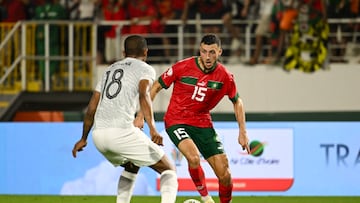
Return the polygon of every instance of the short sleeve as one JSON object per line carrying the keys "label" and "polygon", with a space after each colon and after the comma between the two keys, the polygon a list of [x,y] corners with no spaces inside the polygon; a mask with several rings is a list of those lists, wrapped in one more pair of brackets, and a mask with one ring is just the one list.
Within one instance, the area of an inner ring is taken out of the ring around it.
{"label": "short sleeve", "polygon": [[149,65],[150,66],[145,67],[142,75],[140,78],[140,80],[148,80],[151,82],[151,86],[153,82],[154,82],[156,73],[155,72],[154,68],[153,67]]}
{"label": "short sleeve", "polygon": [[169,88],[171,85],[175,80],[174,67],[171,67],[161,75],[158,80],[162,87],[165,89]]}
{"label": "short sleeve", "polygon": [[97,83],[96,88],[95,86],[95,91],[100,92],[101,92],[101,85],[102,81],[101,83],[102,80],[99,80]]}

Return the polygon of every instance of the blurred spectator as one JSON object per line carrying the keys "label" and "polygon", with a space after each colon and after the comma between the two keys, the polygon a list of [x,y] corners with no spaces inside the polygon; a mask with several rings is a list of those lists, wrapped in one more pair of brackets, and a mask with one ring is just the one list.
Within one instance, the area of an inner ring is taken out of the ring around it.
{"label": "blurred spectator", "polygon": [[170,38],[171,40],[172,38],[173,37],[164,36],[167,35],[171,35],[176,33],[176,26],[170,25],[166,25],[168,20],[174,19],[175,15],[173,8],[172,10],[172,5],[171,5],[173,0],[155,0],[156,6],[158,10],[158,14],[157,18],[159,23],[160,28],[158,31],[166,34],[162,37],[162,42],[164,46],[163,48],[164,56],[164,62],[169,63],[171,55],[173,55],[172,49],[170,48],[171,44]]}
{"label": "blurred spectator", "polygon": [[359,14],[360,14],[359,9],[360,11],[360,0],[350,0],[350,11],[352,16],[356,18],[356,17],[360,17]]}
{"label": "blurred spectator", "polygon": [[[118,27],[117,25],[111,25],[109,29],[105,32],[105,62],[108,63],[112,63],[120,58],[120,53],[117,53],[117,47],[119,47],[119,44],[117,43],[116,36],[116,31]],[[126,20],[125,4],[125,0],[109,0],[109,1],[105,7],[103,8],[104,20],[109,21]],[[126,34],[126,27],[125,27],[121,29],[121,34]]]}
{"label": "blurred spectator", "polygon": [[356,19],[359,18],[360,0],[349,0],[349,4],[348,13],[349,18],[346,18],[351,21],[347,23],[344,23],[348,26],[345,26],[346,32],[346,36],[344,36],[346,43],[345,53],[344,57],[345,61],[352,62],[357,62],[358,59],[360,54],[360,48],[359,43],[360,45],[359,28],[359,23],[356,22]]}
{"label": "blurred spectator", "polygon": [[234,13],[233,14],[234,18],[241,20],[246,20],[248,17],[248,13],[249,15],[251,5],[255,3],[255,0],[235,0],[232,2],[236,5],[233,5],[235,9]]}
{"label": "blurred spectator", "polygon": [[[352,0],[352,11],[355,17],[358,19],[360,18],[360,0]],[[356,24],[356,32],[357,30],[359,34],[360,26],[360,22],[359,22],[357,23]],[[359,36],[357,40],[359,40],[360,42],[360,38]]]}
{"label": "blurred spectator", "polygon": [[188,27],[189,27],[188,31],[191,32],[196,32],[196,30],[195,25],[187,25],[187,20],[195,20],[196,18],[197,11],[198,9],[196,4],[196,0],[189,0],[181,1],[173,0],[173,3],[172,3],[175,14],[175,18],[178,19],[180,19],[184,22],[182,22],[185,27],[185,31],[187,26]]}
{"label": "blurred spectator", "polygon": [[[161,39],[154,37],[150,37],[149,33],[158,33],[162,31],[158,30],[161,28],[160,24],[157,18],[158,13],[157,10],[156,5],[154,0],[128,0],[127,3],[126,8],[128,16],[128,20],[130,20],[129,34],[139,34],[146,35],[147,40],[149,47],[156,45],[161,45],[162,43]],[[163,54],[160,49],[150,48],[148,54],[149,57],[158,57],[163,59]],[[160,62],[158,59],[158,61],[154,60],[154,62]]]}
{"label": "blurred spectator", "polygon": [[[97,60],[97,64],[103,64],[105,61],[105,34],[110,28],[109,26],[105,26],[100,24],[98,24],[97,29],[97,56],[96,54]],[[106,7],[108,0],[101,0],[103,1],[98,1],[97,4],[95,12],[95,22],[97,22],[104,21],[105,19],[103,9]]]}
{"label": "blurred spectator", "polygon": [[[270,29],[271,37],[270,36],[271,42],[270,40],[271,46],[271,52],[272,54],[276,52],[276,46],[277,48],[279,44],[280,28],[280,23],[282,16],[283,12],[285,9],[285,7],[283,3],[283,0],[275,0],[272,10],[271,15]],[[273,60],[273,56],[269,56],[264,62],[267,63],[272,63],[274,59]]]}
{"label": "blurred spectator", "polygon": [[91,47],[91,39],[92,41],[91,34],[92,25],[88,23],[93,22],[95,19],[96,13],[96,9],[97,5],[101,2],[98,0],[77,0],[79,1],[77,9],[76,8],[77,14],[77,20],[79,21],[88,22],[84,24],[85,25],[80,26],[80,31],[78,34],[80,35],[78,39],[80,40],[80,44],[83,46],[81,51],[82,55],[90,55]]}
{"label": "blurred spectator", "polygon": [[78,0],[79,2],[77,10],[77,19],[83,21],[93,21],[95,17],[96,6],[101,2],[98,0]]}
{"label": "blurred spectator", "polygon": [[[37,6],[35,10],[35,20],[47,21],[56,20],[62,20],[67,18],[66,9],[60,4],[58,0],[46,0],[45,5]],[[60,54],[60,31],[58,25],[50,25],[49,36],[49,42],[50,46],[49,48],[50,52],[50,56],[56,56]],[[36,54],[40,56],[44,56],[45,52],[45,34],[44,25],[40,24],[37,28],[36,33]],[[57,70],[59,65],[59,61],[50,61],[50,71],[49,69],[50,78]],[[45,75],[45,60],[39,60],[39,64],[40,76],[44,81]]]}
{"label": "blurred spectator", "polygon": [[[176,46],[178,43],[177,39],[178,37],[178,25],[167,25],[168,20],[181,20],[183,25],[185,25],[183,28],[183,34],[188,34],[192,35],[196,32],[195,25],[186,25],[186,23],[187,19],[195,19],[196,14],[196,10],[193,6],[192,1],[163,0],[156,0],[157,6],[159,13],[160,24],[164,26],[163,32],[169,35],[173,35],[169,37],[164,35],[163,39],[165,60],[164,62],[170,63],[178,59],[177,57],[173,57],[178,55],[177,48],[169,48],[172,46]],[[195,44],[195,37],[184,37],[185,44],[190,44],[190,46]],[[188,13],[184,13],[184,9],[186,6]],[[193,53],[193,49],[191,48],[190,47],[191,52],[187,54]],[[185,51],[190,48],[184,47]]]}
{"label": "blurred spectator", "polygon": [[25,8],[25,15],[27,20],[29,20],[33,19],[35,15],[35,11],[36,7],[40,5],[42,2],[27,0],[22,0],[23,3]]}
{"label": "blurred spectator", "polygon": [[3,22],[15,22],[26,19],[26,11],[24,3],[23,4],[22,0],[3,0],[3,4],[6,9],[6,13],[4,17]]}
{"label": "blurred spectator", "polygon": [[304,72],[313,72],[320,69],[327,69],[328,59],[328,50],[327,45],[329,33],[329,30],[326,18],[325,4],[325,0],[303,0],[298,6],[298,16],[289,39],[289,43],[287,44],[283,67],[285,70],[298,69]]}
{"label": "blurred spectator", "polygon": [[5,20],[7,13],[7,11],[5,5],[4,0],[0,0],[0,22],[3,22]]}
{"label": "blurred spectator", "polygon": [[76,20],[78,17],[78,9],[80,2],[80,0],[66,0],[65,5],[66,11],[67,9],[68,19],[72,20]]}
{"label": "blurred spectator", "polygon": [[126,9],[128,13],[128,20],[129,18],[131,24],[129,28],[129,33],[132,34],[147,34],[152,32],[150,24],[155,18],[156,20],[157,13],[157,9],[155,6],[155,2],[152,0],[131,0],[127,2]]}
{"label": "blurred spectator", "polygon": [[251,65],[257,64],[260,56],[262,52],[263,42],[264,39],[268,39],[268,35],[270,30],[271,13],[275,0],[262,0],[261,2],[260,0],[260,5],[259,14],[260,18],[257,25],[255,32],[256,39],[255,44],[255,49],[253,54],[248,64]]}
{"label": "blurred spectator", "polygon": [[320,19],[325,20],[326,23],[326,9],[323,9],[326,7],[325,0],[276,0],[272,9],[270,29],[271,33],[271,44],[274,50],[272,50],[273,56],[269,57],[266,61],[266,63],[275,64],[281,63],[281,57],[283,56],[287,46],[286,44],[288,35],[292,30],[293,26],[296,21],[300,7],[304,3],[308,5],[307,7],[302,7],[305,8],[311,9],[311,12],[305,11],[307,14],[305,18],[310,20],[304,20],[306,21],[302,24],[310,27],[306,24],[313,25]]}
{"label": "blurred spectator", "polygon": [[270,30],[272,34],[271,39],[272,39],[271,43],[275,50],[272,50],[272,53],[275,53],[264,62],[267,63],[274,64],[278,64],[281,62],[281,58],[284,54],[285,49],[286,47],[285,43],[287,34],[291,32],[295,21],[298,14],[297,5],[298,7],[298,1],[294,0],[276,0],[273,7],[271,17],[271,23]]}
{"label": "blurred spectator", "polygon": [[184,44],[188,44],[188,47],[184,47],[184,55],[189,56],[196,55],[195,51],[197,48],[196,39],[195,34],[196,36],[196,25],[194,24],[188,24],[187,21],[190,20],[194,20],[196,19],[197,11],[198,10],[194,0],[187,0],[181,1],[173,0],[173,3],[172,3],[175,14],[175,19],[179,19],[182,20],[182,23],[184,27],[184,34],[189,36],[184,36]]}
{"label": "blurred spectator", "polygon": [[[330,24],[330,32],[333,33],[337,33],[329,38],[332,46],[331,49],[331,56],[332,56],[330,60],[332,62],[347,62],[344,58],[346,50],[346,44],[348,40],[343,34],[350,31],[349,23],[334,23]],[[327,12],[330,19],[336,19],[338,20],[344,18],[351,18],[350,5],[350,1],[348,0],[328,0]]]}
{"label": "blurred spectator", "polygon": [[[251,20],[255,20],[252,18],[255,18],[254,14],[257,7],[257,3],[258,5],[260,3],[256,0],[236,0],[232,1],[232,18],[236,20],[244,21]],[[232,43],[231,46],[231,56],[227,62],[233,64],[237,63],[245,61],[244,60],[244,49],[245,49],[243,40],[241,39],[236,43]],[[241,33],[244,35],[244,34],[250,23],[246,22],[246,23],[242,22],[239,24],[234,25],[235,32],[239,34],[239,38]]]}
{"label": "blurred spectator", "polygon": [[[227,0],[195,0],[198,10],[200,14],[200,18],[204,20],[216,20],[221,19],[224,25],[213,25],[209,24],[203,25],[202,30],[203,33],[211,33],[218,34],[220,37],[224,27],[229,35],[231,40],[230,45],[230,53],[227,53],[228,50],[224,50],[224,55],[230,55],[234,52],[241,48],[240,33],[238,33],[234,26],[232,22],[232,6],[231,1]],[[222,40],[225,42],[228,40]]]}

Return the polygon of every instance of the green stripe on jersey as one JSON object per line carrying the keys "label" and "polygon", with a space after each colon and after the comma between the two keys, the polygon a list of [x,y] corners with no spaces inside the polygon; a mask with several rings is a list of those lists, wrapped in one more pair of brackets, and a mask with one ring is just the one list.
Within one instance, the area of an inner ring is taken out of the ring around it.
{"label": "green stripe on jersey", "polygon": [[189,77],[182,77],[181,80],[182,83],[193,85],[196,85],[198,80],[197,78]]}
{"label": "green stripe on jersey", "polygon": [[[198,79],[197,78],[189,77],[183,77],[182,79],[181,77],[181,82],[185,84],[194,85],[196,85],[198,81]],[[222,82],[212,81],[208,81],[207,87],[213,89],[218,90],[222,88],[223,84]]]}
{"label": "green stripe on jersey", "polygon": [[222,88],[223,84],[222,82],[212,81],[208,81],[207,87],[212,89],[219,90]]}

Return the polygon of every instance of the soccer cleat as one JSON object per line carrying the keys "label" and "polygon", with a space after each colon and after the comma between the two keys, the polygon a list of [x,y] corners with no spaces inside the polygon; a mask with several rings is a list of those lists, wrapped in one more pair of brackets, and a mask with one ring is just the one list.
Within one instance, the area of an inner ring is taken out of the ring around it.
{"label": "soccer cleat", "polygon": [[215,203],[215,202],[210,195],[208,195],[204,197],[201,197],[202,202],[205,203]]}

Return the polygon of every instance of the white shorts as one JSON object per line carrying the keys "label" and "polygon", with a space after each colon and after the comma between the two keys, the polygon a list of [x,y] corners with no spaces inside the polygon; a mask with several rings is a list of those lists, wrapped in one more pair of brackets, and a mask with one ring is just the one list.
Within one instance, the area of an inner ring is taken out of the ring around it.
{"label": "white shorts", "polygon": [[153,165],[159,161],[165,154],[162,148],[153,142],[151,140],[145,133],[138,128],[134,128],[128,129],[112,128],[108,129],[94,129],[92,135],[93,141],[96,147],[105,157],[109,161],[115,166],[121,165],[129,161],[139,167],[144,166],[149,166]]}

